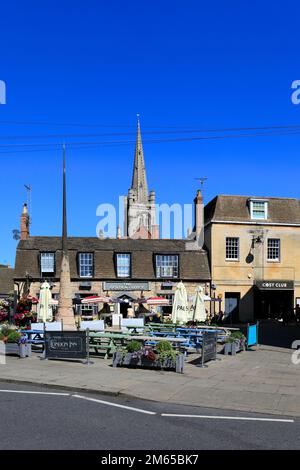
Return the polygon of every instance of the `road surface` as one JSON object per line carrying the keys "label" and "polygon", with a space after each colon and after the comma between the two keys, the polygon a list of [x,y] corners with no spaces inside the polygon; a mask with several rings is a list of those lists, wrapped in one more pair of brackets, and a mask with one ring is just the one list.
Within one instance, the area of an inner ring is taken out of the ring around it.
{"label": "road surface", "polygon": [[250,449],[300,449],[300,419],[275,415],[265,415],[186,406],[160,403],[95,394],[42,387],[0,383],[0,450],[24,449],[33,450],[150,450],[199,450],[228,449],[233,450]]}

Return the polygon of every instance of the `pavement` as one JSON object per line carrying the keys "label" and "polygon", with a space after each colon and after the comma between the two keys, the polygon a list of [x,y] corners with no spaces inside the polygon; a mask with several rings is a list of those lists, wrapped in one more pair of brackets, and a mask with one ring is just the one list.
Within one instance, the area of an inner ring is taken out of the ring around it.
{"label": "pavement", "polygon": [[21,359],[12,356],[7,358],[6,365],[0,365],[0,381],[30,384],[75,390],[148,400],[164,403],[242,411],[300,417],[300,365],[294,365],[291,360],[293,349],[271,346],[261,346],[256,350],[242,352],[233,357],[218,354],[218,360],[208,363],[208,368],[200,368],[192,363],[185,363],[184,375],[173,372],[138,369],[112,368],[112,361],[93,357],[93,364],[87,365],[77,362],[51,360],[41,361],[37,352],[31,358]]}
{"label": "pavement", "polygon": [[[0,381],[0,450],[10,451],[21,450],[109,450],[110,456],[119,456],[113,450],[135,451],[140,450],[159,450],[196,451],[188,454],[193,456],[192,463],[200,462],[199,450],[257,450],[300,449],[300,443],[297,437],[300,432],[300,419],[288,417],[275,417],[270,415],[197,407],[145,401],[133,398],[103,396],[99,393],[75,392],[69,389],[64,390],[42,386],[4,383]],[[127,467],[138,467],[138,463],[147,463],[147,451],[144,456],[134,454],[135,464]],[[68,463],[75,458],[78,464],[78,454],[69,454]],[[89,464],[89,453],[84,456],[84,466]],[[90,462],[99,465],[99,454],[96,462]],[[159,459],[161,454],[153,453]],[[153,465],[159,462],[152,460]]]}

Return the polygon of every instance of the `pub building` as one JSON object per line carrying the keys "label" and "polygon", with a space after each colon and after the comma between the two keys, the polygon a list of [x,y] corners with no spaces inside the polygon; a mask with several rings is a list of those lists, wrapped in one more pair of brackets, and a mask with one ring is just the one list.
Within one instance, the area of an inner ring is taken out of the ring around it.
{"label": "pub building", "polygon": [[14,289],[14,270],[8,265],[0,264],[0,299],[6,299],[11,296],[12,296]]}
{"label": "pub building", "polygon": [[283,315],[292,311],[300,301],[300,200],[289,198],[218,195],[205,206],[205,244],[209,254],[212,284],[215,294],[222,299],[221,307],[228,320],[235,322],[272,318],[279,318]]}
{"label": "pub building", "polygon": [[[50,282],[53,297],[59,299],[60,292],[66,292],[73,300],[74,311],[86,317],[97,313],[98,306],[81,304],[81,300],[88,296],[101,295],[115,298],[119,303],[121,313],[126,317],[128,308],[132,307],[139,299],[158,296],[169,299],[170,307],[163,307],[163,313],[170,314],[176,286],[181,279],[185,285],[189,297],[195,296],[196,287],[201,286],[208,295],[210,291],[210,271],[207,253],[198,241],[203,230],[204,213],[201,194],[199,190],[194,201],[195,207],[195,229],[189,240],[175,239],[159,239],[159,228],[156,223],[155,204],[155,192],[148,189],[140,127],[138,123],[132,182],[125,201],[125,222],[123,239],[119,226],[116,238],[78,237],[68,237],[66,227],[66,202],[65,167],[64,165],[63,237],[31,236],[29,232],[29,217],[26,204],[24,204],[21,216],[21,238],[17,246],[14,279],[19,297],[28,294],[38,297],[43,280]],[[62,268],[64,264],[64,275],[62,278]]]}

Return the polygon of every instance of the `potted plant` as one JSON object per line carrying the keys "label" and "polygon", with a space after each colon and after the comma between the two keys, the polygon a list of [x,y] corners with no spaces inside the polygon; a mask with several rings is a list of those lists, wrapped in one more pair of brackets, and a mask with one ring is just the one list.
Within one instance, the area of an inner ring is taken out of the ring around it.
{"label": "potted plant", "polygon": [[230,334],[230,335],[226,340],[223,351],[225,355],[231,354],[232,355],[236,355],[237,352],[243,351],[245,350],[246,338],[240,331],[235,331]]}
{"label": "potted plant", "polygon": [[2,325],[0,332],[0,339],[5,345],[5,354],[17,354],[20,358],[24,358],[31,355],[31,347],[28,343],[27,335],[19,332],[15,329],[7,325]]}
{"label": "potted plant", "polygon": [[126,366],[143,367],[159,369],[174,369],[181,374],[183,371],[184,355],[174,351],[170,342],[168,341],[162,341],[154,348],[150,346],[143,346],[141,342],[137,341],[131,341],[123,350],[115,352],[113,358],[113,367],[122,366]]}

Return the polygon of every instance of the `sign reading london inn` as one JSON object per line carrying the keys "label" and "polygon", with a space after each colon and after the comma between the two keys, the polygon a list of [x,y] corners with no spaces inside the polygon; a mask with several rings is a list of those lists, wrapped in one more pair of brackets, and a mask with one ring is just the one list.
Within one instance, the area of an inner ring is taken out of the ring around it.
{"label": "sign reading london inn", "polygon": [[137,281],[119,281],[121,282],[115,281],[111,281],[113,282],[103,282],[103,290],[106,291],[150,291],[151,289],[150,284],[149,282]]}
{"label": "sign reading london inn", "polygon": [[265,280],[261,281],[255,281],[255,284],[259,289],[264,290],[294,290],[294,281],[290,280]]}

